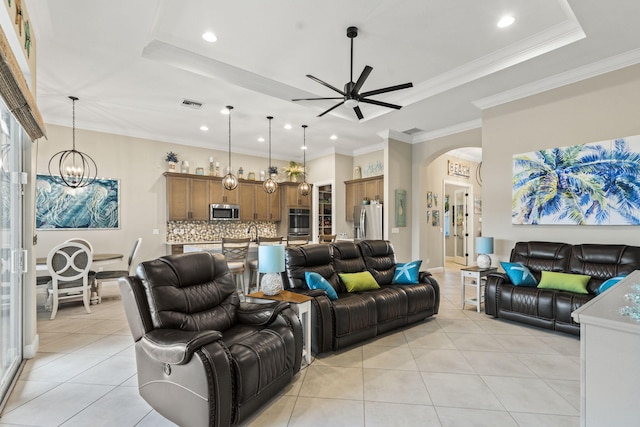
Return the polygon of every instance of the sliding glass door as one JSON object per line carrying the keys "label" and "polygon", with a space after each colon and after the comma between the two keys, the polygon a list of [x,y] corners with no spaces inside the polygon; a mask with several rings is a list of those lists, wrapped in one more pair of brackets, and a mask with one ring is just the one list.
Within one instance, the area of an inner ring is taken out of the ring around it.
{"label": "sliding glass door", "polygon": [[4,397],[22,360],[22,284],[25,261],[22,246],[22,159],[22,144],[29,143],[21,127],[0,99],[0,227],[0,328],[0,399]]}

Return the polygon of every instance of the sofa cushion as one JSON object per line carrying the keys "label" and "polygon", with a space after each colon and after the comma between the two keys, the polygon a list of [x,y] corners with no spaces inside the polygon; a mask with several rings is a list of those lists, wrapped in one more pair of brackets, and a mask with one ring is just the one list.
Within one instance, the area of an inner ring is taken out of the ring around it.
{"label": "sofa cushion", "polygon": [[595,290],[595,294],[598,295],[617,284],[618,283],[623,280],[626,276],[618,276],[609,279],[604,282]]}
{"label": "sofa cushion", "polygon": [[335,290],[327,280],[323,278],[320,274],[312,272],[305,272],[305,277],[307,285],[311,289],[320,289],[326,291],[327,297],[331,300],[337,300],[338,296]]}
{"label": "sofa cushion", "polygon": [[369,271],[363,271],[365,272],[353,273],[340,273],[339,275],[345,286],[348,292],[357,292],[371,290],[380,288],[378,284]]}
{"label": "sofa cushion", "polygon": [[418,260],[407,263],[397,263],[393,279],[392,284],[417,284],[418,282],[419,274],[422,260]]}
{"label": "sofa cushion", "polygon": [[305,272],[309,271],[317,273],[323,277],[336,289],[340,288],[340,280],[336,273],[333,262],[331,249],[330,245],[324,244],[311,244],[298,247],[289,247],[285,248],[285,261],[287,278],[289,287],[300,289],[307,289],[307,284],[305,278]]}
{"label": "sofa cushion", "polygon": [[500,262],[501,266],[509,278],[512,284],[516,286],[520,286],[533,287],[537,286],[537,282],[535,278],[529,269],[520,262],[512,263],[504,262]]}
{"label": "sofa cushion", "polygon": [[511,252],[510,262],[520,262],[529,269],[539,283],[542,271],[568,272],[572,249],[571,245],[564,243],[548,242],[533,241],[529,242],[517,242]]}
{"label": "sofa cushion", "polygon": [[636,269],[640,264],[640,247],[615,244],[610,245],[602,244],[580,244],[573,247],[570,264],[567,272],[592,276],[586,288],[590,293],[595,294],[599,286],[608,279],[613,277],[627,275]]}
{"label": "sofa cushion", "polygon": [[538,288],[545,289],[551,289],[571,292],[581,294],[588,294],[587,285],[591,277],[586,275],[543,271],[541,277],[540,283],[538,284]]}
{"label": "sofa cushion", "polygon": [[396,265],[396,260],[393,247],[390,242],[383,240],[363,240],[358,242],[359,247],[367,270],[371,273],[379,285],[391,285],[394,276]]}

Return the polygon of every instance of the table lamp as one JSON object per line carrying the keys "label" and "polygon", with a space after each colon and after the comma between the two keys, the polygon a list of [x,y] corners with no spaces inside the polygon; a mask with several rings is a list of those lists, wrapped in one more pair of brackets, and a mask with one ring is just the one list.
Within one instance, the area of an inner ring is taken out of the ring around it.
{"label": "table lamp", "polygon": [[266,295],[277,295],[283,288],[281,273],[285,270],[284,249],[284,245],[258,245],[258,269],[259,273],[265,273],[261,280],[261,286],[262,292]]}
{"label": "table lamp", "polygon": [[489,268],[491,265],[491,257],[487,254],[492,254],[494,250],[494,237],[476,237],[476,253],[478,254],[477,261],[477,266],[480,268]]}

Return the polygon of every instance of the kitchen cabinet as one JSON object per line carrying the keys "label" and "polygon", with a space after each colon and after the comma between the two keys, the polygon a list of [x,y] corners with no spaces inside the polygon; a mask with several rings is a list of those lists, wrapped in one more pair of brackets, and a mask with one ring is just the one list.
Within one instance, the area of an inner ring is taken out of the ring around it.
{"label": "kitchen cabinet", "polygon": [[198,178],[184,174],[172,174],[166,174],[167,180],[167,193],[168,215],[168,220],[184,220],[209,221],[209,180],[205,178]]}
{"label": "kitchen cabinet", "polygon": [[345,181],[345,221],[353,221],[353,210],[356,205],[360,205],[365,198],[372,200],[379,200],[382,204],[384,195],[384,175],[371,177],[347,181]]}
{"label": "kitchen cabinet", "polygon": [[209,190],[210,203],[215,204],[238,204],[239,198],[239,189],[237,188],[234,190],[228,190],[222,186],[222,178],[215,177],[210,179]]}
{"label": "kitchen cabinet", "polygon": [[280,187],[274,194],[268,194],[263,190],[262,181],[255,182],[249,181],[241,181],[237,189],[239,192],[240,218],[243,221],[280,221],[281,217],[280,208]]}
{"label": "kitchen cabinet", "polygon": [[282,189],[285,196],[285,204],[283,207],[285,211],[289,208],[311,208],[311,199],[312,191],[307,196],[303,196],[298,193],[298,183],[288,182],[284,182],[279,184],[279,188]]}

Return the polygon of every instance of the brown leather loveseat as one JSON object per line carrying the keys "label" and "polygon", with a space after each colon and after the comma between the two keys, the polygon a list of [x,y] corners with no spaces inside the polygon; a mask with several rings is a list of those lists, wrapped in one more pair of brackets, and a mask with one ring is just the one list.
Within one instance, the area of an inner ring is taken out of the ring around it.
{"label": "brown leather loveseat", "polygon": [[571,317],[572,312],[595,297],[599,286],[608,279],[627,275],[640,267],[640,247],[623,245],[591,244],[572,245],[564,243],[530,241],[532,242],[517,242],[511,252],[510,261],[524,264],[539,283],[543,271],[584,275],[589,276],[585,295],[564,290],[544,289],[533,287],[515,286],[505,273],[490,273],[487,278],[485,293],[485,312],[492,316],[577,335],[580,335],[580,327]]}
{"label": "brown leather loveseat", "polygon": [[[393,247],[387,240],[367,240],[356,243],[348,241],[340,241],[329,244],[314,244],[297,247],[289,247],[286,251],[286,273],[290,290],[312,296],[312,352],[317,354],[337,350],[396,328],[425,319],[438,313],[440,297],[438,282],[427,272],[420,272],[419,283],[401,285],[391,284],[396,270],[396,261]],[[339,276],[340,273],[357,273],[369,270],[381,289],[368,290],[359,292],[347,292],[345,285]],[[305,280],[305,271],[318,273],[328,281],[338,295],[338,299],[330,300],[325,291],[318,289],[309,289]]]}
{"label": "brown leather loveseat", "polygon": [[119,282],[124,306],[134,340],[139,388],[140,394],[156,411],[180,426],[224,426],[240,423],[289,383],[300,368],[302,352],[302,329],[300,321],[287,302],[256,304],[240,302],[225,259],[221,254],[198,252],[167,256],[138,265],[135,276],[121,278]]}

